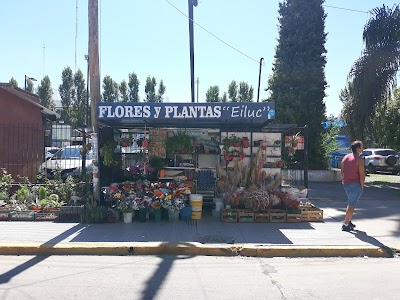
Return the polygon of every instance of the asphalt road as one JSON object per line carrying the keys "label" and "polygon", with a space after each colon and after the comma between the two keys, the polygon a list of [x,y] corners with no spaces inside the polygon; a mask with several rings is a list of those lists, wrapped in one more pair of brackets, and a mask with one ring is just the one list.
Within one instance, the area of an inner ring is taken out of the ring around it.
{"label": "asphalt road", "polygon": [[112,256],[60,256],[44,257],[18,256],[0,256],[0,299],[135,299],[303,299],[398,299],[400,291],[398,281],[400,271],[398,258],[384,259],[357,258],[349,259],[338,258],[324,259],[270,259],[239,257],[135,256],[124,257]]}

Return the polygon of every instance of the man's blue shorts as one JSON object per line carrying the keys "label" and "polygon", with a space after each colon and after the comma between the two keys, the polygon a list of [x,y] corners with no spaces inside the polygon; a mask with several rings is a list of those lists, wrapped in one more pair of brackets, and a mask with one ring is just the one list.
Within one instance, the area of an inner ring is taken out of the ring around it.
{"label": "man's blue shorts", "polygon": [[355,207],[359,199],[362,194],[363,190],[360,184],[361,183],[353,183],[351,184],[343,184],[344,189],[348,199],[348,205]]}

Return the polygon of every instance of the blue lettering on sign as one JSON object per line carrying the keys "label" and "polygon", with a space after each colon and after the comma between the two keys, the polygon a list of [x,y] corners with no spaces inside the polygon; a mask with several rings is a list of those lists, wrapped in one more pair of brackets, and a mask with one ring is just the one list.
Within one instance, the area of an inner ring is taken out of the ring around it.
{"label": "blue lettering on sign", "polygon": [[116,119],[179,119],[217,119],[221,120],[238,119],[257,119],[266,120],[275,118],[275,107],[274,103],[266,102],[261,103],[193,103],[189,104],[183,103],[98,103],[97,116],[99,120]]}

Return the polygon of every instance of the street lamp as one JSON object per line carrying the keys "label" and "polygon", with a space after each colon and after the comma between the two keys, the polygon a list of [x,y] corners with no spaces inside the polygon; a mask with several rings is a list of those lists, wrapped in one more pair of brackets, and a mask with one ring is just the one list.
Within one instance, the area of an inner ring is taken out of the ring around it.
{"label": "street lamp", "polygon": [[260,88],[261,74],[262,62],[264,59],[265,58],[261,58],[259,64],[260,64],[259,69],[259,76],[258,85],[258,89],[257,102],[259,102]]}
{"label": "street lamp", "polygon": [[29,76],[25,75],[25,83],[24,88],[26,92],[27,88],[27,80],[36,81],[38,81],[36,79],[32,77],[27,77]]}

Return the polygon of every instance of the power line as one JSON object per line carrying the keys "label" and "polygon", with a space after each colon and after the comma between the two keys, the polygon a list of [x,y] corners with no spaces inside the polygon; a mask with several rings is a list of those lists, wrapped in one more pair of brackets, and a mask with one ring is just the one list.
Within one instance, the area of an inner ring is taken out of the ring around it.
{"label": "power line", "polygon": [[[246,57],[254,61],[258,64],[259,64],[259,62],[258,60],[253,58],[241,51],[236,48],[223,40],[205,28],[193,20],[192,20],[194,24],[195,24],[202,29],[212,36],[232,49],[236,51]],[[178,8],[168,0],[165,0],[165,1],[178,11],[187,18],[190,19],[188,15],[187,15]]]}
{"label": "power line", "polygon": [[348,11],[356,12],[361,13],[370,14],[370,11],[364,11],[352,9],[340,7],[325,5],[326,4],[322,5],[325,7],[337,9]]}

